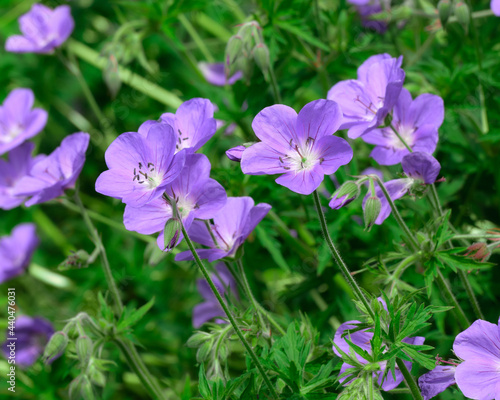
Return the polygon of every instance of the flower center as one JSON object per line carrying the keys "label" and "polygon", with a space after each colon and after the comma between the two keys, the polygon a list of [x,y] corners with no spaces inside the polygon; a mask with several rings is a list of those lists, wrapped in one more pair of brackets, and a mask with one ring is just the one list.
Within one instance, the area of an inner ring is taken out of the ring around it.
{"label": "flower center", "polygon": [[407,149],[405,145],[401,140],[402,139],[411,149],[414,144],[414,133],[416,129],[415,127],[405,127],[395,123],[395,128],[398,132],[401,138],[401,139],[393,132],[388,128],[391,132],[392,142],[391,140],[391,145],[394,149],[398,150],[402,150]]}
{"label": "flower center", "polygon": [[148,163],[146,165],[138,161],[138,168],[134,168],[133,173],[133,181],[137,181],[139,184],[144,185],[149,189],[153,189],[159,186],[162,181],[162,176],[159,175],[153,163]]}
{"label": "flower center", "polygon": [[0,142],[6,143],[10,143],[11,142],[18,136],[23,132],[24,128],[21,124],[15,124],[7,130],[6,134],[2,136],[0,136]]}
{"label": "flower center", "polygon": [[280,157],[279,159],[281,164],[283,168],[287,170],[291,170],[297,172],[305,170],[311,170],[316,164],[321,163],[324,159],[319,158],[314,148],[314,139],[310,137],[306,141],[304,146],[299,147],[299,145],[293,143],[293,140],[290,141],[290,145],[291,149],[285,157]]}
{"label": "flower center", "polygon": [[178,137],[176,145],[176,153],[185,148],[186,148],[190,147],[191,143],[187,134],[185,135],[182,133],[180,129],[178,129]]}

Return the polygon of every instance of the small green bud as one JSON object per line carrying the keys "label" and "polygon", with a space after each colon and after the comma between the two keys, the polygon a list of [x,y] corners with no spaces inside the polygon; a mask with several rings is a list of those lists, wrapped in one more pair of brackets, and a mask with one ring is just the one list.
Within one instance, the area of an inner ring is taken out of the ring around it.
{"label": "small green bud", "polygon": [[374,224],[381,210],[381,203],[380,199],[376,196],[372,196],[367,199],[365,205],[364,212],[365,230],[369,231]]}
{"label": "small green bud", "polygon": [[264,75],[267,81],[268,77],[270,64],[270,56],[268,47],[262,43],[255,46],[252,52],[253,57],[256,64],[260,68]]}
{"label": "small green bud", "polygon": [[54,333],[47,344],[44,351],[43,357],[44,363],[48,364],[52,362],[61,355],[62,355],[66,348],[68,344],[68,337],[66,333],[62,331],[57,331],[59,332]]}
{"label": "small green bud", "polygon": [[232,36],[229,40],[227,44],[225,53],[226,59],[226,68],[227,68],[233,64],[240,55],[243,44],[242,37],[238,35],[234,36]]}
{"label": "small green bud", "polygon": [[93,390],[92,385],[89,379],[86,375],[79,375],[70,383],[69,388],[69,396],[71,400],[81,400],[82,398],[85,400],[95,400],[95,395]]}
{"label": "small green bud", "polygon": [[93,384],[103,387],[106,385],[106,378],[104,374],[96,367],[95,362],[90,362],[89,366],[87,371],[89,378]]}
{"label": "small green bud", "polygon": [[86,368],[88,365],[93,352],[93,344],[91,339],[88,336],[84,335],[77,338],[76,343],[76,352],[79,359],[82,367]]}
{"label": "small green bud", "polygon": [[210,354],[213,347],[213,342],[214,341],[210,340],[202,344],[198,349],[196,356],[197,362],[201,363],[207,360]]}
{"label": "small green bud", "polygon": [[86,267],[89,262],[90,256],[85,250],[79,250],[75,252],[73,250],[70,255],[62,262],[59,264],[58,269],[62,271],[73,269],[79,269],[83,267]]}
{"label": "small green bud", "polygon": [[168,219],[166,223],[164,229],[164,242],[165,250],[169,251],[174,248],[178,241],[182,227],[180,219],[176,217]]}
{"label": "small green bud", "polygon": [[211,335],[205,332],[197,332],[190,337],[187,342],[186,345],[191,348],[196,348],[198,347],[211,338]]}
{"label": "small green bud", "polygon": [[354,181],[346,181],[336,190],[332,196],[332,200],[330,201],[329,206],[333,209],[339,209],[344,206],[355,200],[359,196],[360,192],[360,188],[358,184]]}
{"label": "small green bud", "polygon": [[450,0],[440,0],[437,6],[441,23],[443,27],[445,26],[447,22],[449,17],[451,16],[452,10],[452,5]]}
{"label": "small green bud", "polygon": [[458,21],[463,27],[466,32],[468,32],[468,29],[470,21],[470,11],[468,5],[463,2],[459,2],[455,7],[454,13]]}

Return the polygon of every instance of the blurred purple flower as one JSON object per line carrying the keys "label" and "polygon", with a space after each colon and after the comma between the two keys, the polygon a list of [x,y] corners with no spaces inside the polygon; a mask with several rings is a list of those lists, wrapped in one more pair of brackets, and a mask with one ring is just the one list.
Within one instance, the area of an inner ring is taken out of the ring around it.
{"label": "blurred purple flower", "polygon": [[28,316],[23,315],[16,318],[15,326],[15,333],[17,340],[12,342],[7,336],[7,339],[2,345],[2,350],[6,358],[11,357],[11,349],[8,345],[15,342],[15,363],[21,367],[26,368],[34,364],[44,351],[44,347],[54,332],[52,324],[48,321],[42,318],[38,317],[33,318]]}
{"label": "blurred purple flower", "polygon": [[225,69],[224,63],[213,63],[199,62],[198,66],[200,70],[207,82],[213,85],[218,86],[225,86],[226,84],[231,85],[242,78],[243,76],[242,72],[240,71],[235,72],[230,78],[226,78]]}
{"label": "blurred purple flower", "polygon": [[8,153],[8,161],[0,158],[0,209],[8,210],[16,207],[22,204],[25,200],[27,196],[17,196],[13,194],[16,188],[17,183],[25,176],[27,176],[30,170],[39,159],[39,157],[34,158],[30,157],[35,144],[29,142],[25,142]]}
{"label": "blurred purple flower", "polygon": [[349,163],[352,158],[353,152],[346,140],[332,135],[340,126],[342,119],[342,113],[337,103],[327,100],[316,100],[304,106],[298,115],[292,108],[284,105],[273,105],[262,110],[254,119],[252,125],[255,134],[262,142],[257,143],[246,149],[242,155],[241,166],[243,173],[252,175],[277,174],[283,174],[275,182],[297,193],[306,195],[310,194],[319,187],[325,175],[333,174],[340,166]]}
{"label": "blurred purple flower", "polygon": [[[415,152],[404,157],[401,163],[404,172],[407,178],[396,179],[383,183],[390,197],[394,201],[399,199],[405,195],[415,183],[431,184],[435,182],[440,171],[441,166],[435,158],[428,154]],[[391,213],[390,205],[383,193],[381,188],[377,186],[375,190],[375,195],[381,200],[381,210],[374,224],[380,225]],[[367,200],[372,194],[369,190],[363,201],[363,210]]]}
{"label": "blurred purple flower", "polygon": [[[191,226],[188,232],[189,236],[193,241],[210,248],[196,250],[201,259],[206,259],[210,262],[227,257],[234,257],[238,249],[244,242],[260,221],[264,218],[271,208],[270,204],[262,203],[254,206],[254,200],[249,197],[228,197],[226,205],[214,216],[210,233],[203,221],[194,221]],[[194,258],[189,250],[176,255],[175,260],[178,261],[191,260]],[[212,235],[214,236],[217,243],[213,242]]]}
{"label": "blurred purple flower", "polygon": [[177,110],[175,114],[171,113],[165,113],[161,115],[161,121],[169,125],[173,128],[176,138],[176,152],[185,149],[189,152],[195,152],[207,142],[215,133],[217,129],[216,122],[213,117],[214,113],[214,106],[208,99],[198,98],[194,98],[183,103]]}
{"label": "blurred purple flower", "polygon": [[453,346],[454,353],[464,361],[456,367],[455,379],[459,388],[466,397],[479,400],[496,399],[500,398],[500,376],[499,372],[500,360],[500,320],[498,325],[482,320],[476,320],[472,325],[456,337]]}
{"label": "blurred purple flower", "polygon": [[[166,186],[164,190],[166,195],[171,199],[175,199],[178,211],[187,231],[195,219],[212,219],[226,203],[227,197],[225,190],[216,180],[209,178],[211,165],[207,157],[202,154],[191,154],[186,157],[185,165],[178,177]],[[150,234],[161,232],[158,238],[158,245],[163,251],[164,247],[164,228],[167,221],[173,217],[171,205],[163,198],[158,198],[140,207],[134,207],[129,204],[125,205],[124,222],[126,229],[144,234]],[[176,244],[183,239],[181,234]]]}
{"label": "blurred purple flower", "polygon": [[[360,175],[375,175],[377,176],[381,179],[383,179],[383,172],[376,168],[372,167],[368,167],[361,172]],[[369,183],[367,182],[363,183],[366,185]]]}
{"label": "blurred purple flower", "polygon": [[62,195],[66,189],[73,188],[85,162],[85,155],[89,142],[90,137],[88,133],[79,132],[68,136],[62,141],[60,146],[47,156],[38,156],[28,175],[21,178],[11,192],[17,196],[33,196],[24,205],[30,206],[51,200]]}
{"label": "blurred purple flower", "polygon": [[33,253],[39,244],[39,240],[36,234],[36,228],[34,224],[28,223],[23,223],[16,226],[13,230],[10,236],[6,236],[0,237],[0,283],[5,282],[23,273],[30,263]]}
{"label": "blurred purple flower", "polygon": [[365,27],[372,29],[380,33],[384,33],[387,28],[387,23],[383,21],[369,19],[371,15],[379,13],[385,9],[388,9],[390,5],[390,0],[348,0],[348,3],[355,5],[357,10],[361,17],[362,22]]}
{"label": "blurred purple flower", "polygon": [[343,117],[340,129],[349,129],[348,133],[349,137],[354,139],[361,136],[383,124],[385,118],[396,104],[404,82],[405,74],[402,68],[402,56],[396,59],[385,53],[369,57],[357,70],[358,79],[345,80],[338,83],[329,90],[327,98],[337,102],[342,107]]}
{"label": "blurred purple flower", "polygon": [[455,373],[456,367],[453,365],[437,365],[434,369],[427,373],[419,377],[418,382],[424,400],[429,400],[445,390],[450,386],[456,383],[455,380]]}
{"label": "blurred purple flower", "polygon": [[[401,137],[414,152],[422,152],[432,154],[436,148],[438,140],[438,129],[444,121],[444,107],[443,100],[438,96],[430,94],[422,94],[413,101],[411,95],[407,90],[403,88],[396,104],[394,107],[392,124]],[[364,134],[361,138],[366,142],[377,146],[372,150],[371,155],[380,165],[392,165],[400,163],[403,157],[410,152],[389,126],[388,128],[376,129]]]}
{"label": "blurred purple flower", "polygon": [[[357,328],[357,324],[361,323],[358,321],[349,321],[342,324],[337,330],[334,337],[334,342],[345,354],[350,354],[350,347],[345,338],[346,337],[353,343],[369,353],[371,353],[371,346],[370,342],[374,336],[373,332],[368,332],[368,328],[351,333],[346,332]],[[373,373],[373,377],[377,380],[378,385],[385,391],[389,391],[397,387],[404,379],[403,375],[396,366],[395,373],[396,379],[394,379],[393,374],[389,371],[383,381],[382,379],[387,366],[387,361],[379,362],[380,367],[379,371]],[[414,345],[423,345],[425,337],[410,337],[403,339],[403,342]],[[350,368],[354,367],[344,362],[339,372],[339,376],[346,372]],[[347,381],[345,385],[347,385],[355,378],[350,375],[339,378],[340,383]],[[356,353],[357,360],[363,364],[368,364],[367,360],[363,359],[360,355]],[[408,361],[403,361],[407,368],[411,371],[412,363]],[[333,350],[337,356],[341,357],[341,355],[334,345]]]}
{"label": "blurred purple flower", "polygon": [[31,138],[39,133],[46,125],[48,115],[45,110],[38,108],[32,109],[34,102],[34,93],[29,89],[19,88],[11,91],[0,108],[0,155],[20,145],[26,140]]}
{"label": "blurred purple flower", "polygon": [[242,145],[240,145],[226,151],[226,154],[228,158],[232,161],[241,162],[242,155],[246,147]]}
{"label": "blurred purple flower", "polygon": [[490,6],[492,11],[496,16],[500,16],[500,0],[491,0]]}
{"label": "blurred purple flower", "polygon": [[[198,291],[205,301],[199,304],[194,307],[192,319],[194,328],[198,328],[206,322],[217,317],[225,317],[226,315],[205,279],[197,279],[197,285]],[[235,280],[223,263],[220,263],[216,265],[217,274],[211,274],[211,277],[216,287],[223,298],[226,294],[230,294],[238,298],[237,288]],[[218,318],[214,321],[219,324],[223,324],[227,323],[225,320]]]}
{"label": "blurred purple flower", "polygon": [[148,121],[139,127],[139,132],[126,132],[117,137],[110,145],[105,153],[106,166],[110,169],[101,173],[96,182],[96,191],[102,194],[119,199],[124,203],[136,207],[146,204],[162,196],[168,184],[172,182],[180,174],[185,162],[185,151],[175,154],[177,137],[170,125],[153,121]]}
{"label": "blurred purple flower", "polygon": [[19,19],[19,26],[23,35],[15,35],[8,38],[5,45],[5,51],[21,53],[31,52],[38,53],[51,53],[57,47],[64,43],[71,34],[74,28],[74,21],[71,15],[71,10],[69,6],[65,5],[57,7],[53,10],[41,4],[34,4],[29,12],[23,15]]}

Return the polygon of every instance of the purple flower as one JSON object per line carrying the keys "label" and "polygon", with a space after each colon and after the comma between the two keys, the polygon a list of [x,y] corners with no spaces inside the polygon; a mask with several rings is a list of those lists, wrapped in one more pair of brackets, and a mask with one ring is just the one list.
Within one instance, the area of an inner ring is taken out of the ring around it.
{"label": "purple flower", "polygon": [[213,118],[214,112],[214,106],[209,100],[200,98],[194,98],[180,105],[175,114],[169,113],[164,113],[161,117],[161,121],[172,126],[176,136],[176,152],[185,149],[190,152],[195,152],[207,142],[215,133],[217,129],[215,119]]}
{"label": "purple flower", "polygon": [[[249,197],[228,197],[226,205],[214,216],[210,233],[203,221],[194,221],[188,232],[190,238],[194,241],[210,248],[196,250],[201,259],[206,259],[210,262],[227,257],[234,257],[238,249],[244,242],[260,221],[264,218],[271,208],[270,204],[262,203],[254,206],[254,200]],[[176,255],[175,260],[178,261],[191,260],[194,258],[189,250]],[[214,243],[212,236],[213,235],[217,243]]]}
{"label": "purple flower", "polygon": [[[7,336],[7,339],[2,345],[2,351],[7,359],[15,357],[15,364],[25,368],[33,365],[43,352],[45,345],[54,332],[54,330],[50,322],[42,318],[38,317],[33,318],[23,315],[18,317],[15,322],[15,333],[17,340],[12,342]],[[13,343],[15,344],[15,351],[13,346],[8,346]]]}
{"label": "purple flower", "polygon": [[[358,321],[349,321],[342,324],[335,333],[334,342],[344,353],[350,354],[350,347],[345,338],[346,337],[353,343],[369,353],[371,353],[371,346],[370,342],[374,335],[366,329],[360,330],[352,333],[348,332],[357,328],[357,324],[361,323]],[[384,380],[382,380],[385,371],[387,367],[387,361],[379,362],[380,370],[373,373],[373,377],[377,380],[378,385],[385,391],[391,390],[397,387],[404,379],[403,375],[397,367],[395,370],[396,379],[394,379],[392,372],[388,372]],[[425,337],[409,337],[402,340],[403,342],[414,345],[423,345]],[[344,363],[343,364],[340,371],[339,376],[354,366]],[[348,375],[339,379],[339,382],[342,383],[347,380],[346,384],[347,386],[354,377]],[[358,361],[363,364],[368,364],[368,361],[364,359],[358,354],[356,354]],[[412,364],[408,361],[403,361],[407,368],[411,370]],[[341,357],[341,355],[334,345],[333,350],[337,356]]]}
{"label": "purple flower", "polygon": [[[414,152],[404,157],[401,163],[405,174],[407,178],[396,179],[386,182],[384,185],[391,199],[394,201],[402,197],[416,184],[431,184],[435,182],[440,171],[441,166],[435,158],[428,154]],[[391,213],[390,205],[383,193],[381,187],[376,187],[375,194],[381,201],[381,210],[374,224],[380,225]],[[365,197],[363,203],[363,210],[367,200],[371,195],[370,190]]]}
{"label": "purple flower", "polygon": [[213,85],[218,86],[225,86],[226,84],[230,85],[234,84],[238,80],[242,79],[243,75],[241,71],[235,72],[231,77],[227,78],[225,72],[225,68],[224,63],[213,63],[199,62],[198,66],[200,70],[207,82]]}
{"label": "purple flower", "polygon": [[491,0],[490,7],[495,16],[500,16],[500,0]]}
{"label": "purple flower", "polygon": [[500,398],[500,376],[499,372],[500,360],[500,326],[491,323],[483,320],[476,320],[472,325],[456,337],[453,346],[454,353],[464,361],[456,367],[455,379],[458,386],[464,395],[469,398],[479,400],[487,400]]}
{"label": "purple flower", "polygon": [[[192,319],[194,328],[198,328],[206,322],[217,317],[225,317],[226,315],[205,279],[197,279],[197,287],[199,292],[205,301],[199,304],[194,307]],[[211,277],[221,296],[224,297],[226,293],[233,295],[238,298],[236,283],[232,275],[222,262],[216,265],[217,274],[212,274]],[[224,320],[218,318],[214,321],[219,324],[223,324],[228,323]]]}
{"label": "purple flower", "polygon": [[418,383],[424,400],[428,400],[434,397],[445,390],[450,386],[456,383],[455,380],[455,373],[456,367],[453,365],[438,365],[431,371],[423,375],[418,379]]}
{"label": "purple flower", "polygon": [[327,100],[316,100],[304,106],[298,115],[292,108],[284,105],[274,105],[266,108],[260,112],[253,121],[252,126],[256,135],[262,142],[257,143],[246,149],[242,155],[241,166],[243,173],[251,175],[282,174],[275,182],[297,193],[308,195],[318,188],[325,175],[333,174],[340,166],[348,163],[352,158],[353,152],[346,140],[332,135],[338,130],[342,120],[342,113],[337,103]]}
{"label": "purple flower", "polygon": [[[414,152],[434,153],[438,140],[438,129],[441,125],[444,119],[444,107],[443,100],[438,96],[430,94],[422,94],[413,101],[411,95],[404,87],[394,108],[392,124],[401,137]],[[400,163],[403,157],[410,152],[389,126],[389,128],[376,129],[369,132],[361,137],[366,142],[377,146],[372,150],[371,155],[380,165],[392,165]]]}
{"label": "purple flower", "polygon": [[8,210],[17,207],[25,201],[26,197],[13,195],[17,185],[17,184],[23,177],[27,176],[34,164],[41,158],[39,157],[33,159],[31,156],[34,144],[30,142],[25,142],[8,153],[8,161],[0,158],[0,209]]}
{"label": "purple flower", "polygon": [[34,102],[34,93],[29,89],[19,88],[11,91],[0,108],[0,155],[20,145],[26,140],[31,138],[39,133],[44,127],[47,121],[48,114],[45,110],[38,108],[32,109]]}
{"label": "purple flower", "polygon": [[66,189],[73,188],[85,162],[85,155],[89,142],[90,137],[88,133],[79,132],[68,136],[62,141],[60,146],[53,151],[50,155],[43,157],[38,156],[37,161],[31,168],[28,176],[25,176],[18,181],[12,193],[17,196],[33,196],[24,205],[30,206],[48,201],[62,195]]}
{"label": "purple flower", "polygon": [[246,146],[240,145],[226,151],[226,156],[232,161],[241,162],[241,160],[244,150],[246,150]]}
{"label": "purple flower", "polygon": [[96,182],[96,191],[102,194],[120,199],[125,203],[135,207],[141,206],[162,196],[168,184],[172,182],[180,173],[184,165],[185,155],[184,151],[175,154],[177,137],[170,125],[153,121],[148,121],[139,127],[139,132],[127,132],[122,134],[111,143],[105,153],[106,166],[110,169],[101,173]]}
{"label": "purple flower", "polygon": [[356,6],[356,8],[361,17],[362,22],[363,26],[374,30],[380,33],[384,33],[387,29],[387,25],[384,21],[374,20],[370,19],[370,16],[381,12],[385,9],[388,9],[390,5],[390,0],[348,0],[348,2]]}
{"label": "purple flower", "polygon": [[15,35],[8,38],[5,47],[6,51],[22,53],[30,52],[39,53],[51,53],[57,47],[64,43],[71,34],[74,28],[74,21],[71,15],[71,10],[69,6],[65,5],[57,7],[53,10],[41,4],[34,4],[29,12],[23,15],[19,19],[19,26],[23,35]]}
{"label": "purple flower", "polygon": [[[227,196],[223,187],[216,180],[209,178],[211,165],[207,157],[202,154],[191,154],[186,157],[185,165],[178,177],[164,188],[164,192],[172,201],[176,201],[178,212],[187,231],[195,219],[212,219],[222,208],[226,202]],[[145,234],[161,233],[158,238],[158,244],[161,249],[165,249],[164,242],[164,228],[167,221],[173,217],[171,205],[162,197],[154,200],[140,207],[134,207],[129,204],[125,207],[124,218],[125,227],[129,230]],[[183,238],[181,234],[176,244]]]}
{"label": "purple flower", "polygon": [[0,237],[0,283],[5,282],[23,273],[30,263],[33,253],[39,244],[39,240],[36,234],[36,228],[34,224],[24,223],[16,226],[13,230],[11,235]]}
{"label": "purple flower", "polygon": [[341,106],[344,118],[339,129],[349,129],[348,133],[349,137],[355,139],[383,124],[385,118],[392,109],[399,97],[405,78],[405,72],[401,69],[402,57],[394,58],[386,53],[369,57],[357,70],[358,79],[341,81],[335,85],[329,90],[327,98],[337,102]]}

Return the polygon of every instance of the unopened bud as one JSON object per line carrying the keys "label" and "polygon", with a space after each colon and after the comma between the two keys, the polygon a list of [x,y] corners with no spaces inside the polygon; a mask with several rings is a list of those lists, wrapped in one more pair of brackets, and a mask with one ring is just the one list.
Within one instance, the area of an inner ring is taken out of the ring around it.
{"label": "unopened bud", "polygon": [[437,6],[442,26],[444,27],[448,19],[451,15],[452,11],[452,7],[451,0],[440,0]]}
{"label": "unopened bud", "polygon": [[226,68],[232,65],[236,60],[239,57],[243,43],[241,36],[237,35],[236,36],[232,36],[227,43],[225,55],[226,55]]}
{"label": "unopened bud", "polygon": [[90,256],[85,250],[79,250],[71,253],[64,261],[59,264],[58,269],[62,271],[73,269],[79,269],[83,267],[87,266],[88,262],[89,262]]}
{"label": "unopened bud", "polygon": [[164,230],[164,250],[169,251],[175,247],[177,243],[181,233],[182,225],[180,219],[176,217],[168,219],[165,225]]}
{"label": "unopened bud", "polygon": [[463,26],[465,31],[467,32],[468,30],[469,25],[470,21],[470,11],[468,5],[463,2],[459,2],[455,7],[454,13],[456,17],[458,22]]}
{"label": "unopened bud", "polygon": [[373,226],[379,215],[381,210],[381,200],[376,196],[370,196],[365,203],[364,212],[365,230],[370,231],[371,227]]}
{"label": "unopened bud", "polygon": [[358,184],[354,181],[346,181],[335,191],[329,204],[332,209],[339,209],[353,201],[359,196],[360,192],[360,188]]}
{"label": "unopened bud", "polygon": [[186,345],[191,348],[197,348],[211,338],[211,335],[205,332],[197,332],[190,337],[187,342]]}
{"label": "unopened bud", "polygon": [[270,56],[268,47],[262,43],[256,46],[253,50],[252,54],[256,64],[260,68],[264,75],[267,80],[268,77],[269,70],[270,64]]}
{"label": "unopened bud", "polygon": [[246,148],[242,145],[240,145],[226,151],[226,156],[232,161],[240,162],[243,153]]}
{"label": "unopened bud", "polygon": [[86,368],[88,365],[93,352],[93,347],[92,340],[88,336],[84,335],[77,338],[76,343],[76,352],[81,364],[83,368]]}
{"label": "unopened bud", "polygon": [[81,400],[82,398],[85,400],[94,400],[95,398],[94,392],[92,388],[92,385],[89,379],[86,375],[80,375],[71,382],[69,386],[69,396],[71,400]]}
{"label": "unopened bud", "polygon": [[46,346],[44,351],[43,358],[44,362],[47,364],[51,363],[61,355],[62,355],[66,348],[68,343],[68,337],[66,333],[62,331],[58,331],[53,334]]}

